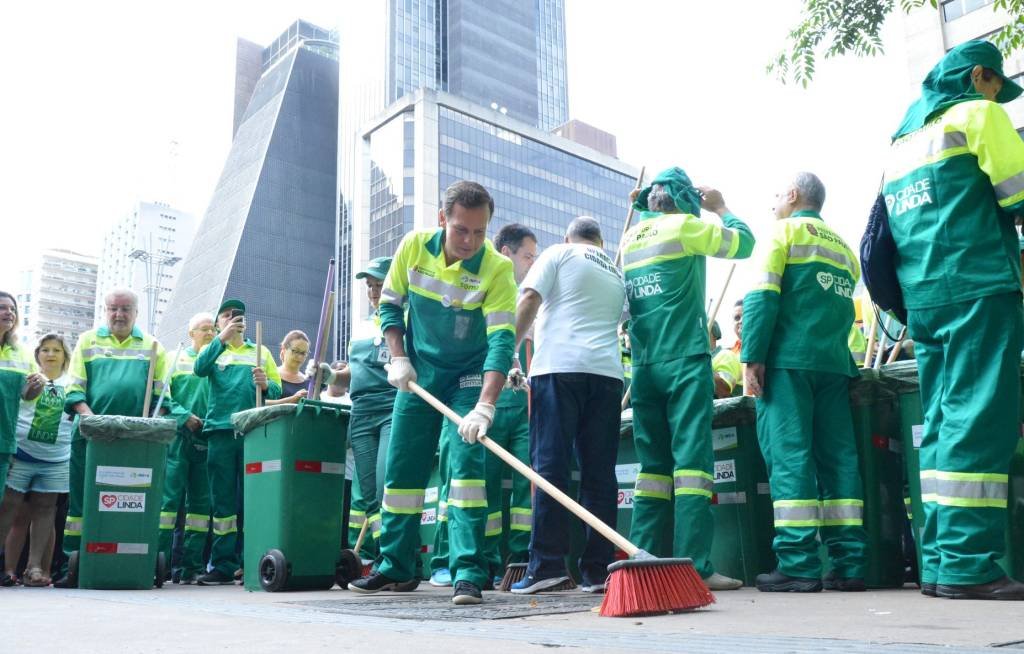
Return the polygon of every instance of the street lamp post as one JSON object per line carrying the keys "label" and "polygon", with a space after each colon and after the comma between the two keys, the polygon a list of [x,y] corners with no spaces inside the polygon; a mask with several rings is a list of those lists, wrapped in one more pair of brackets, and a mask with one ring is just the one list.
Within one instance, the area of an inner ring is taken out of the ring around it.
{"label": "street lamp post", "polygon": [[162,289],[161,282],[164,269],[172,267],[181,261],[181,257],[164,255],[158,251],[154,252],[151,245],[150,250],[138,249],[131,252],[128,257],[143,264],[146,276],[146,285],[144,289],[148,303],[147,328],[150,333],[155,332],[156,311]]}

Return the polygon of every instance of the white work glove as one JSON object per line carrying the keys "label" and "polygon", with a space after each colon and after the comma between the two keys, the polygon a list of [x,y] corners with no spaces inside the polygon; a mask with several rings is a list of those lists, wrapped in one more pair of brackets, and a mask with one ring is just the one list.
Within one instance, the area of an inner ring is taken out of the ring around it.
{"label": "white work glove", "polygon": [[514,391],[520,391],[525,390],[527,385],[525,372],[518,368],[514,368],[509,371],[504,388],[512,389]]}
{"label": "white work glove", "polygon": [[407,383],[417,381],[417,374],[408,357],[392,357],[390,363],[384,367],[388,373],[388,382],[400,390],[408,392],[410,390]]}
{"label": "white work glove", "polygon": [[[323,384],[330,385],[336,381],[336,371],[326,362],[319,363],[319,370],[321,374],[321,380]],[[304,373],[307,378],[313,379],[317,371],[317,367],[312,359],[307,363]]]}
{"label": "white work glove", "polygon": [[479,436],[485,436],[493,421],[495,413],[495,405],[484,402],[478,402],[473,410],[463,418],[459,427],[458,432],[464,442],[469,444],[473,444],[477,442]]}

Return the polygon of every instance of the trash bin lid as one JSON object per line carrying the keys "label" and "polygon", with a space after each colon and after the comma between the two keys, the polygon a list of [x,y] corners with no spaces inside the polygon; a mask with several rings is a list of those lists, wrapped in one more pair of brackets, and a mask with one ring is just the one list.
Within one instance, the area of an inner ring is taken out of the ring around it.
{"label": "trash bin lid", "polygon": [[231,419],[236,434],[243,435],[263,425],[291,415],[295,415],[298,409],[297,404],[281,404],[250,409],[232,414]]}
{"label": "trash bin lid", "polygon": [[903,393],[915,392],[919,390],[919,373],[916,360],[907,360],[896,362],[882,366],[880,370],[882,376],[891,380],[895,383],[898,392]]}
{"label": "trash bin lid", "polygon": [[736,425],[753,423],[756,419],[756,400],[751,396],[741,396],[716,399],[714,401],[712,423],[714,427],[736,426]]}
{"label": "trash bin lid", "polygon": [[131,416],[101,415],[80,416],[79,423],[79,431],[85,439],[100,441],[114,441],[122,439],[151,441],[161,443],[169,443],[174,440],[177,426],[176,421],[164,418],[147,418]]}

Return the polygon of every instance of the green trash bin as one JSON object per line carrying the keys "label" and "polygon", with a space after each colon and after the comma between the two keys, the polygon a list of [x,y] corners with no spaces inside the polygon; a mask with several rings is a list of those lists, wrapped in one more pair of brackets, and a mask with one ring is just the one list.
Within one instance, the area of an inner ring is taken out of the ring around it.
{"label": "green trash bin", "polygon": [[231,416],[236,432],[244,436],[244,505],[246,509],[244,532],[244,585],[247,590],[279,591],[305,589],[330,589],[335,583],[342,542],[342,514],[345,468],[345,437],[349,415],[347,408],[337,404],[301,399],[298,404],[278,405],[244,411]]}
{"label": "green trash bin", "polygon": [[[920,542],[924,522],[920,483],[919,449],[923,433],[923,412],[920,394],[917,361],[902,361],[883,366],[881,370],[883,375],[895,384],[899,395],[899,413],[901,437],[905,453],[905,464],[911,502],[911,521],[915,542]],[[1008,574],[1017,579],[1024,579],[1024,432],[1010,461],[1009,470],[1008,522],[1006,555],[998,562]],[[918,569],[922,568],[920,548],[916,548]],[[1024,392],[1022,392],[1021,409],[1024,417]]]}
{"label": "green trash bin", "polygon": [[86,452],[81,551],[72,555],[68,573],[77,579],[79,589],[148,589],[162,586],[169,564],[158,551],[159,521],[168,445],[175,438],[176,422],[167,419],[118,416],[89,416],[79,419],[80,434],[88,440]]}
{"label": "green trash bin", "polygon": [[772,548],[774,533],[772,502],[769,489],[767,468],[757,440],[755,399],[748,396],[715,399],[712,427],[712,436],[715,464],[714,494],[712,500],[712,512],[715,523],[714,538],[710,557],[716,571],[740,580],[752,587],[758,574],[771,572],[775,566],[775,557]]}
{"label": "green trash bin", "polygon": [[900,434],[896,383],[882,377],[876,369],[864,369],[859,379],[851,380],[849,395],[860,471],[864,493],[864,527],[868,537],[866,585],[871,588],[896,588],[904,586],[905,568],[901,541],[907,515],[903,498],[903,445]]}

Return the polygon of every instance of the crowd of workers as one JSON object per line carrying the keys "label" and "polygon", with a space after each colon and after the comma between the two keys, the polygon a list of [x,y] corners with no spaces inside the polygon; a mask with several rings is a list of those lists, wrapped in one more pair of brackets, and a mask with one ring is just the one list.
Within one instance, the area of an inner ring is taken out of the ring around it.
{"label": "crowd of workers", "polygon": [[[12,584],[19,539],[6,537],[12,522],[30,527],[32,545],[21,584],[48,586],[57,495],[70,493],[62,547],[67,554],[80,547],[85,446],[72,415],[141,415],[147,394],[169,396],[164,411],[178,422],[177,437],[169,449],[159,548],[169,554],[176,522],[184,530],[183,552],[172,573],[177,583],[231,584],[240,576],[240,482],[243,440],[232,433],[231,414],[255,406],[257,390],[271,403],[301,401],[310,375],[321,374],[330,400],[351,402],[348,438],[355,459],[349,533],[368,527],[362,555],[373,561],[371,573],[347,586],[356,593],[411,592],[422,579],[419,530],[433,460],[439,454],[442,484],[430,584],[453,587],[454,604],[475,604],[500,581],[506,561],[528,564],[511,592],[524,594],[570,587],[568,516],[562,505],[518,478],[513,487],[508,560],[500,556],[502,463],[477,442],[486,434],[565,492],[573,461],[579,466],[579,501],[603,522],[615,525],[620,401],[629,394],[638,460],[630,540],[657,556],[688,557],[711,590],[731,590],[743,584],[715,571],[712,561],[712,400],[744,389],[757,399],[757,433],[768,469],[774,510],[776,569],[756,577],[760,591],[864,590],[867,541],[848,393],[865,353],[852,298],[861,273],[858,257],[822,217],[826,188],[814,173],[798,173],[775,197],[775,222],[755,284],[733,310],[738,344],[725,350],[705,308],[705,258],[745,259],[754,251],[754,235],[714,188],[696,185],[676,166],[630,196],[637,216],[620,243],[621,262],[608,257],[597,220],[583,216],[569,224],[563,243],[538,252],[537,236],[520,224],[507,225],[487,240],[494,202],[482,185],[462,180],[447,188],[436,228],[407,233],[393,256],[371,260],[359,273],[374,314],[356,329],[344,362],[305,366],[310,343],[303,332],[291,331],[281,344],[279,369],[270,351],[246,339],[245,303],[226,299],[215,314],[199,313],[189,323],[190,346],[171,358],[157,343],[154,384],[146,383],[152,337],[136,327],[137,298],[127,289],[105,297],[106,325],[84,334],[71,354],[59,335],[45,335],[33,352],[18,344],[16,299],[0,292],[0,484],[7,487],[0,510],[0,542],[7,538],[5,586]],[[1024,587],[995,564],[1004,546],[1009,460],[1019,434],[1020,358],[1023,342],[1020,245],[1013,219],[1024,213],[1024,145],[1000,105],[1019,96],[1022,89],[1002,75],[1002,59],[993,45],[974,40],[951,50],[931,72],[894,138],[884,182],[899,279],[918,365],[925,418],[920,454],[925,523],[920,535],[922,594],[947,598],[1024,599]],[[588,528],[579,566],[583,592],[603,592],[612,545]],[[464,416],[458,425],[445,420],[421,395],[422,388]],[[832,569],[823,576],[818,539],[826,545]],[[73,584],[59,564],[57,586]],[[700,219],[701,209],[719,215],[719,222]]]}

